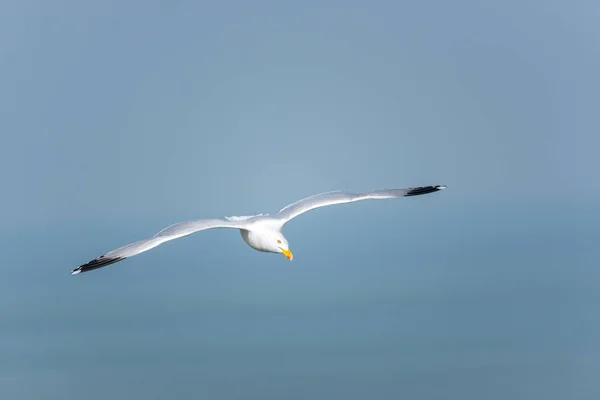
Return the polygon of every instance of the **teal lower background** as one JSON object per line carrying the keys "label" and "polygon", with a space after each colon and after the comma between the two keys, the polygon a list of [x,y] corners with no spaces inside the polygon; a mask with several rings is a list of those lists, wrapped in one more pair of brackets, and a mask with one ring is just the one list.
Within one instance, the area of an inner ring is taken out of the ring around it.
{"label": "teal lower background", "polygon": [[281,256],[255,252],[244,244],[238,232],[225,230],[205,232],[160,246],[150,252],[81,276],[68,275],[73,266],[114,247],[158,231],[149,217],[145,222],[125,221],[84,226],[75,223],[50,231],[26,232],[3,238],[8,244],[2,265],[0,352],[0,392],[3,398],[199,398],[237,399],[256,398],[314,399],[415,398],[505,399],[509,398],[584,399],[600,394],[595,375],[600,366],[597,250],[598,235],[595,208],[573,210],[554,203],[515,206],[445,204],[432,198],[425,201],[373,202],[314,211],[296,219],[285,231],[296,258],[291,263]]}

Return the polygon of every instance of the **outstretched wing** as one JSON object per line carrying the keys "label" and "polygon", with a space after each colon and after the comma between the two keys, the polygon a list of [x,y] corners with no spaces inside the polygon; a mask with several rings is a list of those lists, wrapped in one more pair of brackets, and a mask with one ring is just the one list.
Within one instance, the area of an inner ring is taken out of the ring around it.
{"label": "outstretched wing", "polygon": [[331,205],[349,203],[363,200],[396,198],[420,195],[431,193],[447,188],[446,186],[438,185],[436,186],[426,186],[413,188],[395,189],[386,189],[362,193],[353,193],[338,191],[323,193],[305,198],[287,206],[278,212],[274,217],[280,219],[283,225],[299,215],[313,209]]}
{"label": "outstretched wing", "polygon": [[233,220],[235,221],[216,219],[202,219],[174,224],[162,230],[152,237],[147,239],[135,242],[109,252],[73,270],[71,274],[77,274],[100,268],[115,263],[149,250],[165,242],[193,234],[193,233],[204,230],[218,228],[243,228],[245,221]]}

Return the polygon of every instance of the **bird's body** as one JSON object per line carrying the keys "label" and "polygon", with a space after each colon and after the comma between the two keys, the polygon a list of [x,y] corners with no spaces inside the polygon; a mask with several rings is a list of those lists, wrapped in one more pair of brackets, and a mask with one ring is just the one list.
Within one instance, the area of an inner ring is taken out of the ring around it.
{"label": "bird's body", "polygon": [[165,242],[189,235],[199,231],[218,228],[238,229],[245,243],[255,250],[263,252],[284,254],[289,260],[294,259],[287,240],[282,233],[287,222],[299,215],[313,209],[330,205],[347,203],[370,199],[383,199],[413,196],[436,192],[447,187],[437,185],[403,189],[387,189],[358,194],[339,191],[324,193],[309,197],[287,206],[274,215],[262,214],[250,216],[227,217],[223,219],[204,219],[179,223],[169,226],[150,238],[133,243],[107,253],[73,270],[71,274],[78,274],[100,268],[123,260],[149,250]]}
{"label": "bird's body", "polygon": [[274,236],[273,234],[269,235],[265,229],[261,229],[260,230],[261,226],[256,226],[254,230],[246,229],[240,229],[240,232],[243,239],[249,246],[258,251],[265,252],[277,252],[271,245],[273,240],[270,240],[270,236]]}

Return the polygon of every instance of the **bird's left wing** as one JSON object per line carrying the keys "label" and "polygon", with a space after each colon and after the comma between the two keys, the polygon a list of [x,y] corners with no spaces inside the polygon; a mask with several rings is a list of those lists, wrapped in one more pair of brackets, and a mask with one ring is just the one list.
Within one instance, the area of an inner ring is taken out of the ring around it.
{"label": "bird's left wing", "polygon": [[298,201],[285,207],[277,213],[274,217],[280,220],[282,225],[301,214],[316,208],[332,205],[348,203],[364,200],[375,199],[384,199],[406,197],[426,194],[435,192],[447,188],[441,184],[436,186],[425,186],[412,188],[392,189],[385,189],[362,193],[352,193],[340,191],[328,192],[315,195]]}
{"label": "bird's left wing", "polygon": [[149,250],[165,242],[193,234],[193,233],[204,230],[218,228],[235,228],[240,229],[244,228],[247,220],[200,219],[199,220],[183,222],[172,225],[162,230],[152,237],[147,239],[135,242],[111,251],[73,270],[71,274],[76,274],[89,271],[103,267],[123,260]]}

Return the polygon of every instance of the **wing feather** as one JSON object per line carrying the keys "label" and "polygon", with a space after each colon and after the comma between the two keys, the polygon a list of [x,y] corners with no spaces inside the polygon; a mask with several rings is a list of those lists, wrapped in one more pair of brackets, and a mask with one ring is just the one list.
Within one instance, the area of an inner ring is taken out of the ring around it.
{"label": "wing feather", "polygon": [[245,226],[244,221],[232,221],[217,219],[203,219],[199,220],[183,222],[172,225],[162,230],[152,237],[147,239],[138,241],[111,251],[78,267],[71,272],[71,274],[77,274],[97,269],[123,260],[149,250],[165,242],[193,234],[193,233],[209,229],[220,228],[235,228],[239,229]]}
{"label": "wing feather", "polygon": [[315,195],[305,198],[289,205],[280,210],[275,216],[281,221],[283,225],[299,215],[311,210],[329,205],[342,204],[371,199],[384,199],[406,197],[426,194],[435,192],[447,188],[441,184],[436,186],[425,186],[412,188],[392,189],[385,189],[362,193],[353,193],[341,191],[328,192]]}

